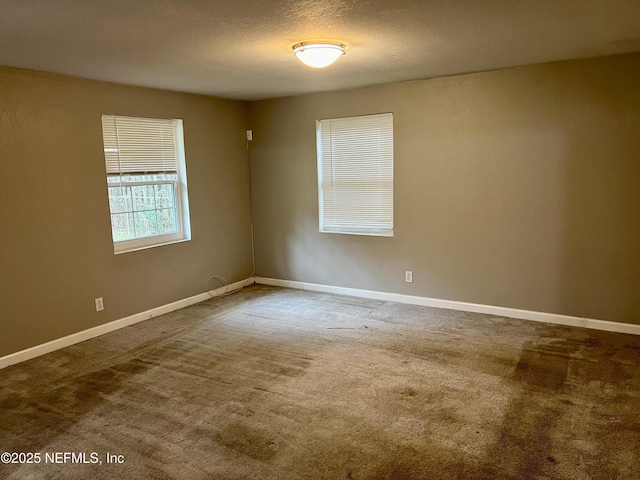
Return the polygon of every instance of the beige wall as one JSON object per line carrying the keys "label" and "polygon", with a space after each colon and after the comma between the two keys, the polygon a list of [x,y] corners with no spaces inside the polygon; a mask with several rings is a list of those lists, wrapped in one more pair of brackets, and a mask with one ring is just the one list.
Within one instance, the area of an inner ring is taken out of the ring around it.
{"label": "beige wall", "polygon": [[[258,275],[263,276],[417,295],[636,323],[640,323],[640,82],[640,55],[627,55],[249,103],[249,127],[255,130],[250,150]],[[244,132],[247,127],[246,104],[239,102],[0,68],[0,356],[203,292],[207,277],[219,273],[232,282],[246,277],[251,270],[248,164]],[[184,119],[192,241],[117,256],[113,254],[102,149],[100,118],[103,113]],[[315,143],[315,119],[393,111],[395,130],[395,238],[319,234],[318,225]],[[96,314],[92,299],[104,296],[106,311]],[[404,284],[404,270],[414,270],[414,284]]]}
{"label": "beige wall", "polygon": [[[257,274],[261,276],[432,297],[640,324],[640,70],[640,54],[578,61],[249,103],[249,124],[255,133],[250,148],[257,264]],[[394,115],[395,149],[395,235],[392,239],[318,233],[315,125],[316,119],[392,111]],[[404,284],[404,270],[414,271],[414,284]]]}
{"label": "beige wall", "polygon": [[[0,356],[203,292],[206,280],[212,274],[221,274],[231,282],[246,278],[252,271],[250,238],[249,179],[245,134],[246,124],[246,106],[244,102],[224,101],[201,96],[130,87],[4,68],[0,68]],[[101,114],[112,114],[183,119],[192,233],[192,241],[115,256],[113,252],[102,147]],[[104,297],[105,311],[96,314],[93,298]]]}

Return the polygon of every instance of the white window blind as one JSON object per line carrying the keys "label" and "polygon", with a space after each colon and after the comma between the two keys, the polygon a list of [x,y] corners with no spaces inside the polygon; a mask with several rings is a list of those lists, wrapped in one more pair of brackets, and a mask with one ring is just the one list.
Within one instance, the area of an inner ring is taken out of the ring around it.
{"label": "white window blind", "polygon": [[107,174],[137,174],[160,173],[175,173],[177,169],[175,127],[173,120],[105,115],[102,117],[103,137]]}
{"label": "white window blind", "polygon": [[393,236],[393,178],[394,166],[393,143],[393,113],[321,120],[317,123],[320,232],[327,232],[385,236]]}

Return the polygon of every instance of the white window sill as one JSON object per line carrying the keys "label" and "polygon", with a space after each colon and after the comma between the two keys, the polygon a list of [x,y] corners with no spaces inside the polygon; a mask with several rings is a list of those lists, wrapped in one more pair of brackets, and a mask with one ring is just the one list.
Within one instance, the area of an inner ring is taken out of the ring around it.
{"label": "white window sill", "polygon": [[365,236],[386,237],[394,237],[394,231],[377,232],[355,231],[333,230],[328,230],[320,229],[319,232],[322,233],[336,234],[351,235]]}
{"label": "white window sill", "polygon": [[114,246],[114,254],[117,255],[127,253],[159,247],[173,244],[186,242],[192,240],[189,238],[183,238],[185,239],[170,240],[165,242],[157,243],[150,245],[139,246],[120,249],[116,250]]}

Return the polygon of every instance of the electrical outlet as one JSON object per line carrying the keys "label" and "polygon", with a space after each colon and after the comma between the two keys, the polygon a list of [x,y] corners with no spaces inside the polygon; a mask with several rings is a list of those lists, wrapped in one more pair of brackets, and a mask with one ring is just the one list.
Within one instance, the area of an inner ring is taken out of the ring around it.
{"label": "electrical outlet", "polygon": [[406,271],[405,274],[405,282],[408,283],[412,283],[413,281],[413,276],[412,271]]}
{"label": "electrical outlet", "polygon": [[97,312],[105,310],[104,309],[104,307],[103,298],[101,297],[95,299],[95,307]]}

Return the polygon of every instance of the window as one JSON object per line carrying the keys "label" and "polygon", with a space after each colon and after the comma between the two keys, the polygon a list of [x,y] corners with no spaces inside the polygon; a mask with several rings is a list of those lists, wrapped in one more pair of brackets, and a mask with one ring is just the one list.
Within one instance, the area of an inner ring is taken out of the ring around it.
{"label": "window", "polygon": [[103,115],[102,120],[104,149],[114,252],[121,253],[190,239],[188,206],[182,125],[182,120],[156,119]]}
{"label": "window", "polygon": [[393,113],[321,120],[317,122],[317,140],[320,232],[384,236],[393,236]]}

